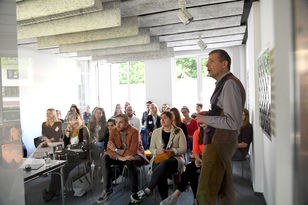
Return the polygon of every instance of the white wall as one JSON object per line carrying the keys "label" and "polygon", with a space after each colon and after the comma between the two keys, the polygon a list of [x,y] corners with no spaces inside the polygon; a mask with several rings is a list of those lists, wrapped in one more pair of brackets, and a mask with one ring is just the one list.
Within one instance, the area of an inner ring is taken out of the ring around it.
{"label": "white wall", "polygon": [[146,95],[146,101],[150,100],[154,103],[158,105],[159,108],[161,108],[162,104],[166,103],[170,105],[172,105],[173,101],[172,91],[173,77],[172,79],[173,68],[173,64],[174,60],[170,58],[163,58],[165,59],[150,60],[144,61],[145,65],[145,73]]}
{"label": "white wall", "polygon": [[[291,1],[287,0],[282,1],[274,0],[261,1],[259,2],[254,2],[248,21],[248,35],[246,51],[247,57],[247,70],[249,93],[249,108],[254,129],[254,141],[253,141],[251,162],[253,182],[253,187],[256,192],[263,192],[267,204],[292,204],[293,193],[292,193],[293,141],[293,121],[294,117],[293,108],[293,71],[292,64],[292,34]],[[258,96],[258,75],[256,59],[259,53],[266,48],[274,51],[272,70],[272,117],[275,127],[275,131],[270,141],[263,133],[259,125]]]}
{"label": "white wall", "polygon": [[252,177],[253,187],[255,192],[264,192],[264,183],[263,181],[264,165],[263,161],[264,157],[263,144],[264,136],[259,125],[259,121],[258,96],[258,83],[257,62],[256,60],[260,51],[261,40],[260,31],[260,9],[259,2],[255,2],[252,7],[250,13],[248,20],[248,36],[246,46],[246,54],[247,58],[246,62],[247,66],[248,85],[247,96],[248,107],[250,112],[250,116],[253,127],[254,133],[254,137],[252,145],[251,164]]}
{"label": "white wall", "polygon": [[46,110],[49,108],[53,108],[61,110],[62,114],[62,118],[64,118],[72,103],[79,105],[79,97],[80,73],[79,63],[74,60],[57,56],[52,54],[45,54],[37,52],[38,51],[23,48],[19,48],[18,51],[19,58],[24,58],[23,62],[28,62],[19,64],[19,69],[27,72],[26,79],[21,79],[20,94],[21,123],[23,134],[23,140],[30,153],[34,150],[33,139],[38,136],[41,136],[41,126],[44,121],[46,121]]}

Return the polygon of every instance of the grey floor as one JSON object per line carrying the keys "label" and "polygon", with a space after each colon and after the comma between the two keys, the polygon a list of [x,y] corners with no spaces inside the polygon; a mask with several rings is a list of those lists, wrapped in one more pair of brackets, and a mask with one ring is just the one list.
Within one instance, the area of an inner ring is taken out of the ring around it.
{"label": "grey floor", "polygon": [[[248,203],[251,205],[261,205],[266,204],[264,199],[262,195],[254,193],[252,187],[250,179],[251,175],[248,161],[246,161],[243,166],[244,170],[242,178],[242,166],[241,162],[233,162],[233,171],[235,188],[236,200],[236,204],[241,205],[247,205]],[[53,205],[57,204],[61,204],[61,197],[56,197],[51,202],[45,203],[42,198],[42,189],[47,188],[50,179],[47,175],[47,177],[41,177],[29,183],[25,184],[25,199],[27,205],[46,204]],[[96,204],[96,200],[102,190],[102,184],[96,179],[94,190],[89,192],[85,195],[81,197],[74,197],[72,193],[68,193],[65,198],[66,204],[71,205],[82,204],[86,205],[91,204]],[[129,201],[130,192],[127,188],[123,187],[125,184],[121,184],[114,187],[114,192],[109,200],[103,204],[110,205],[127,205]],[[190,205],[194,204],[193,195],[190,188],[186,192],[182,193],[178,201],[177,205]],[[159,204],[160,200],[159,194],[153,194],[141,204],[148,205],[154,205]],[[170,186],[169,190],[169,194],[172,192],[173,186]]]}

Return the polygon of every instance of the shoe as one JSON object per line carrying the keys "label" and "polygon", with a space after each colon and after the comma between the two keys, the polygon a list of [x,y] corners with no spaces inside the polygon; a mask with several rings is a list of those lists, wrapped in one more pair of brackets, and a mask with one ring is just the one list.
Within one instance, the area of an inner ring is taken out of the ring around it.
{"label": "shoe", "polygon": [[138,205],[141,201],[136,193],[133,193],[130,198],[131,198],[130,203],[129,201],[128,205]]}
{"label": "shoe", "polygon": [[102,203],[108,200],[113,191],[112,189],[106,189],[108,190],[104,190],[100,196],[99,199],[98,198],[96,202],[98,203]]}
{"label": "shoe", "polygon": [[143,201],[141,200],[143,200],[149,195],[144,191],[146,190],[141,190],[137,192],[137,194],[135,193],[130,196],[131,202],[135,203],[139,203]]}
{"label": "shoe", "polygon": [[160,202],[160,205],[176,205],[177,203],[178,198],[173,198],[172,195],[168,196],[167,198]]}
{"label": "shoe", "polygon": [[43,192],[42,195],[43,200],[46,202],[48,202],[52,200],[52,199],[56,194],[52,192],[50,192],[45,189],[41,192]]}
{"label": "shoe", "polygon": [[113,180],[112,184],[113,182],[113,185],[117,185],[123,182],[123,178],[121,174],[117,179]]}

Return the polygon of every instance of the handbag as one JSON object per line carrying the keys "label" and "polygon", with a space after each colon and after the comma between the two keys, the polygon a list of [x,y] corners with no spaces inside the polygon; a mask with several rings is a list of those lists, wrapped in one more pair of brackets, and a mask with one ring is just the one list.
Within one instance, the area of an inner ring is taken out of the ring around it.
{"label": "handbag", "polygon": [[73,181],[72,185],[74,193],[74,196],[80,197],[84,195],[86,193],[91,189],[90,177],[90,173],[89,172],[85,174],[78,178]]}
{"label": "handbag", "polygon": [[172,157],[173,156],[173,152],[172,151],[168,151],[162,154],[156,155],[154,158],[154,162],[157,164]]}

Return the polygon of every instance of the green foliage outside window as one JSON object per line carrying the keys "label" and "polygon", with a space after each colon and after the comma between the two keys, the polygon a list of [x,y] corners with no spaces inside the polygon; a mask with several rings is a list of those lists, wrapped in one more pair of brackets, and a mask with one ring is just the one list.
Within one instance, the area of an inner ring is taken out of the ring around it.
{"label": "green foliage outside window", "polygon": [[[177,60],[176,58],[177,73],[176,72],[177,79],[192,78],[197,78],[197,62],[196,58],[178,58]],[[205,66],[207,62],[207,58],[203,58],[202,61],[202,77],[204,77],[208,75],[206,66]]]}
{"label": "green foliage outside window", "polygon": [[[128,84],[128,77],[130,80],[129,84],[143,84],[145,80],[144,81],[145,73],[145,67],[144,62],[137,61],[137,62],[123,63],[120,64],[119,71],[119,83],[122,84]],[[129,66],[130,64],[130,68],[129,70]]]}

